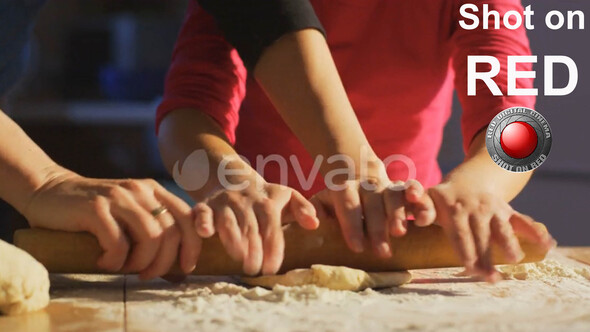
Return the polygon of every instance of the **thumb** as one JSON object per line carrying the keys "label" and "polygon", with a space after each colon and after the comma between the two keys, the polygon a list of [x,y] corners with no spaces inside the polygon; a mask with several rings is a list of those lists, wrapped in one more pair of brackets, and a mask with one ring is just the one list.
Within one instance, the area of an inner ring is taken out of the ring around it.
{"label": "thumb", "polygon": [[289,210],[290,214],[295,220],[299,225],[305,229],[312,230],[316,229],[319,225],[319,221],[316,210],[313,204],[297,191],[293,190],[291,194],[291,198],[289,204]]}
{"label": "thumb", "polygon": [[416,225],[421,227],[428,226],[434,223],[436,218],[436,212],[434,203],[429,195],[425,191],[421,183],[415,180],[409,180],[407,183],[407,188],[404,193],[404,199],[409,203],[406,207],[406,210],[410,212],[414,217]]}

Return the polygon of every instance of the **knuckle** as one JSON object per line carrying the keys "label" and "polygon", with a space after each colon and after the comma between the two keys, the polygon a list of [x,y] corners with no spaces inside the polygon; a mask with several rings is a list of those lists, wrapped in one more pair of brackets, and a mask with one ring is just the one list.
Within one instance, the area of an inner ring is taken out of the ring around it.
{"label": "knuckle", "polygon": [[229,210],[225,209],[220,212],[219,217],[220,218],[216,218],[216,222],[217,222],[220,228],[225,229],[229,228],[233,223],[233,219]]}
{"label": "knuckle", "polygon": [[274,213],[275,211],[275,206],[274,202],[270,198],[266,197],[264,198],[263,198],[257,202],[256,203],[256,208],[262,213],[266,215],[270,215]]}
{"label": "knuckle", "polygon": [[148,178],[140,180],[141,183],[147,186],[154,188],[160,187],[160,184],[156,181],[155,180],[150,178]]}
{"label": "knuckle", "polygon": [[243,227],[243,233],[247,235],[248,237],[252,237],[256,235],[259,232],[257,223],[251,220],[247,220],[249,221],[246,221]]}
{"label": "knuckle", "polygon": [[128,252],[130,249],[130,245],[127,240],[122,240],[124,241],[117,241],[116,244],[113,249],[118,255],[125,256]]}
{"label": "knuckle", "polygon": [[230,195],[228,199],[227,203],[232,209],[239,210],[243,210],[247,208],[248,206],[248,197],[238,194],[236,195]]}
{"label": "knuckle", "polygon": [[202,203],[202,202],[195,205],[194,210],[197,215],[204,215],[209,214],[211,210],[209,206],[205,203]]}
{"label": "knuckle", "polygon": [[492,212],[492,208],[490,202],[485,200],[481,200],[477,207],[477,212],[482,215],[487,215],[491,213]]}
{"label": "knuckle", "polygon": [[109,188],[107,193],[109,197],[117,198],[118,199],[122,197],[126,194],[126,190],[122,187],[118,185],[115,185]]}
{"label": "knuckle", "polygon": [[457,216],[463,214],[465,207],[464,203],[460,201],[457,201],[449,205],[449,211],[451,216]]}
{"label": "knuckle", "polygon": [[347,197],[344,197],[342,201],[342,206],[346,211],[350,211],[353,210],[359,206],[358,202],[354,199],[351,197]]}
{"label": "knuckle", "polygon": [[227,205],[231,198],[231,194],[227,191],[223,191],[213,198],[214,203],[217,204],[223,205]]}
{"label": "knuckle", "polygon": [[106,197],[102,196],[96,196],[92,202],[92,209],[94,213],[98,215],[102,215],[102,212],[108,207],[109,203],[108,199]]}
{"label": "knuckle", "polygon": [[121,182],[121,186],[131,191],[140,191],[144,188],[143,187],[139,181],[132,179],[128,179]]}
{"label": "knuckle", "polygon": [[147,237],[147,240],[151,242],[160,240],[163,234],[163,229],[152,220],[147,218],[143,220],[142,219],[141,225]]}

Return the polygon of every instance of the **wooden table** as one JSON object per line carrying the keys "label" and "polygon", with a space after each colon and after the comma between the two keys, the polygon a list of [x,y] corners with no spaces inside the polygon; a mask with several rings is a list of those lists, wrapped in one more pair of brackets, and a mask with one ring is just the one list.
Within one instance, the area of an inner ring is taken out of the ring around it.
{"label": "wooden table", "polygon": [[[171,302],[177,300],[175,296],[166,296],[154,291],[160,289],[169,289],[182,291],[182,284],[170,284],[161,280],[156,280],[149,282],[140,282],[135,276],[79,275],[51,275],[51,303],[45,310],[21,316],[0,316],[0,331],[106,331],[142,331],[149,329],[142,320],[142,313],[150,310],[151,303]],[[590,247],[558,248],[556,252],[590,265]],[[439,294],[445,294],[447,288],[457,290],[451,285],[455,282],[465,283],[465,281],[441,280]],[[414,284],[407,284],[406,291],[419,287],[421,283],[425,283],[420,271]],[[403,293],[404,287],[392,293]],[[209,281],[225,280],[223,278],[209,279]],[[196,281],[203,282],[203,277],[199,277]],[[226,282],[232,279],[225,278]]]}

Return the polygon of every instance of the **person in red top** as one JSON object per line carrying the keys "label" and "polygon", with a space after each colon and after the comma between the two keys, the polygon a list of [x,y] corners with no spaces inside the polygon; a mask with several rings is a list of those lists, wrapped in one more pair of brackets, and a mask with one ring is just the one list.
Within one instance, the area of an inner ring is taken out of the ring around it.
{"label": "person in red top", "polygon": [[[503,69],[495,80],[505,94],[506,90],[506,56],[531,54],[525,30],[494,29],[466,31],[459,27],[459,8],[464,1],[413,1],[353,0],[333,1],[311,0],[321,26],[297,26],[263,46],[261,53],[251,52],[239,38],[227,32],[231,24],[247,29],[257,24],[239,24],[235,13],[227,17],[215,13],[215,8],[203,1],[203,8],[192,1],[176,46],[166,82],[164,98],[157,112],[160,150],[165,163],[170,170],[194,150],[206,150],[210,169],[216,169],[225,157],[241,154],[252,166],[235,157],[227,164],[234,172],[228,181],[235,184],[247,180],[263,181],[263,191],[251,184],[237,190],[223,189],[217,177],[211,176],[204,187],[188,191],[199,203],[195,209],[201,221],[200,236],[211,236],[216,230],[232,258],[243,260],[246,273],[275,273],[282,260],[281,220],[294,218],[307,228],[317,228],[316,210],[299,193],[314,200],[319,215],[331,209],[338,219],[349,247],[357,253],[365,249],[367,237],[375,253],[383,257],[391,256],[387,237],[404,235],[406,212],[414,215],[417,225],[427,225],[436,220],[446,231],[469,272],[492,281],[499,277],[490,260],[490,243],[497,242],[510,262],[517,262],[523,258],[515,233],[549,246],[554,243],[550,235],[535,228],[532,219],[513,210],[507,203],[521,191],[531,174],[510,173],[495,166],[485,149],[484,130],[497,113],[511,106],[534,107],[535,98],[521,96],[495,97],[481,84],[476,97],[467,97],[467,55],[491,55],[499,58]],[[437,160],[445,123],[449,118],[454,88],[463,106],[462,130],[466,160],[443,179]],[[518,0],[490,1],[488,5],[502,14],[510,10],[523,11]],[[280,156],[292,162],[285,177],[283,164],[262,160],[269,156]],[[301,176],[313,175],[317,165],[321,174],[311,184],[301,180]],[[392,181],[409,181],[404,191],[392,190]],[[519,79],[518,88],[532,87],[532,79]],[[347,155],[348,162],[328,158],[338,154]],[[252,169],[263,170],[263,180]],[[519,70],[528,70],[531,66],[521,64]],[[349,173],[337,172],[344,167]]]}

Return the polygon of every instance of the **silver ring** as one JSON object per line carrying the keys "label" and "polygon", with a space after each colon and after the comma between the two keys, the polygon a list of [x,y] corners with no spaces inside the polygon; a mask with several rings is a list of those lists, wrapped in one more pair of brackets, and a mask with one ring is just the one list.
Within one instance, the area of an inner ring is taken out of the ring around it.
{"label": "silver ring", "polygon": [[156,218],[161,215],[169,211],[168,210],[165,206],[161,206],[155,209],[150,212],[153,217]]}

